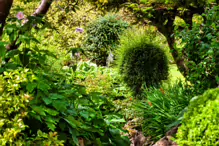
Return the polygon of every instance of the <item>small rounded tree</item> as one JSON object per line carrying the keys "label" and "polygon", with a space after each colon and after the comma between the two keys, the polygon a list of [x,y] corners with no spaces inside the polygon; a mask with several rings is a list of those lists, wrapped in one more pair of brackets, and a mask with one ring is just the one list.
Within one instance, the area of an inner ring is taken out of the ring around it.
{"label": "small rounded tree", "polygon": [[134,93],[139,94],[141,90],[142,84],[146,84],[147,87],[152,86],[156,86],[160,84],[162,80],[163,80],[167,79],[168,75],[168,61],[167,57],[165,53],[158,45],[154,44],[156,42],[152,40],[152,34],[141,31],[130,30],[122,36],[121,37],[120,42],[120,46],[117,50],[117,62],[120,74],[121,74],[123,79],[127,84],[134,92]]}
{"label": "small rounded tree", "polygon": [[126,22],[120,19],[119,16],[110,14],[103,17],[101,17],[94,21],[89,24],[86,29],[87,35],[85,39],[84,47],[87,53],[90,58],[91,59],[99,65],[103,65],[104,66],[106,65],[107,57],[111,54],[112,54],[118,43],[119,36],[124,30],[128,28],[129,24]]}

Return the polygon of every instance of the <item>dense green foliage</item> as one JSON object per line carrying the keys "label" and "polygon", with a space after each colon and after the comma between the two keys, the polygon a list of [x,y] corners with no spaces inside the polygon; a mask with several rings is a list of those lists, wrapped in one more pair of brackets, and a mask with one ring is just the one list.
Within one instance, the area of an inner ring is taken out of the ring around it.
{"label": "dense green foliage", "polygon": [[187,145],[193,145],[200,146],[204,145],[206,146],[219,145],[219,128],[218,124],[219,120],[219,112],[218,108],[219,102],[219,89],[217,88],[218,89],[214,89],[206,91],[203,95],[196,97],[194,97],[189,105],[188,110],[185,114],[184,117],[182,124],[177,134],[177,143],[182,146]]}
{"label": "dense green foliage", "polygon": [[193,27],[191,30],[187,29],[183,30],[179,35],[178,38],[182,40],[182,42],[181,42],[183,46],[180,50],[181,55],[185,57],[186,62],[188,69],[188,73],[187,80],[191,81],[201,92],[202,89],[202,91],[209,88],[213,88],[217,86],[219,82],[219,50],[218,52],[219,45],[218,40],[219,42],[219,31],[218,33],[219,25],[219,7],[218,6],[212,8],[206,12],[203,16],[205,20],[200,24],[194,23]]}
{"label": "dense green foliage", "polygon": [[129,26],[128,23],[122,20],[116,15],[114,15],[110,14],[112,15],[108,15],[99,18],[93,22],[91,22],[88,26],[86,30],[87,34],[85,42],[85,50],[89,52],[89,55],[91,59],[95,61],[98,65],[106,65],[107,59],[107,57],[113,53],[115,48],[118,43],[119,35]]}
{"label": "dense green foliage", "polygon": [[[36,17],[32,14],[41,1],[37,0],[15,0],[2,35],[0,33],[0,145],[6,146],[11,145],[73,146],[77,145],[84,146],[118,146],[136,145],[142,140],[146,146],[153,143],[174,127],[182,125],[178,132],[176,141],[180,145],[218,145],[219,136],[218,121],[218,103],[219,89],[209,90],[203,96],[193,97],[209,88],[217,86],[219,82],[218,71],[219,66],[218,39],[218,6],[214,7],[213,0],[206,1],[202,0],[194,1],[152,0],[130,1],[124,5],[119,5],[127,2],[126,0],[112,1],[105,0],[103,1],[87,0],[95,2],[95,6],[85,1],[73,1],[69,0],[53,1],[46,15],[42,17]],[[116,7],[125,6],[119,12],[114,14],[107,12],[105,8]],[[114,58],[115,54],[118,66],[110,65]],[[128,27],[134,28],[124,33]],[[204,12],[206,9],[206,13],[202,15],[196,15]],[[148,137],[144,138],[141,132]],[[177,70],[177,66],[183,75]],[[185,67],[183,71],[181,67]]]}
{"label": "dense green foliage", "polygon": [[[61,145],[64,140],[65,145],[79,145],[79,139],[80,137],[85,145],[129,145],[129,140],[125,137],[120,135],[122,123],[125,122],[120,115],[113,113],[113,107],[114,107],[110,101],[100,93],[94,92],[88,94],[85,87],[75,84],[75,76],[73,76],[67,72],[61,71],[58,73],[52,72],[46,63],[48,55],[55,57],[55,55],[47,50],[38,49],[38,40],[32,36],[31,33],[26,31],[28,27],[38,22],[32,17],[26,25],[22,25],[20,19],[18,22],[14,21],[8,22],[8,24],[5,28],[5,32],[4,36],[7,41],[7,35],[12,43],[17,31],[25,31],[24,35],[19,35],[19,41],[24,44],[17,50],[7,51],[5,47],[8,42],[2,43],[1,41],[1,73],[3,73],[1,76],[1,89],[2,109],[8,111],[9,113],[2,112],[4,119],[1,119],[3,128],[1,132],[6,137],[2,137],[2,145],[7,145],[13,143],[13,137],[10,137],[10,134],[14,134],[14,139],[26,139],[34,139],[30,141],[37,145],[37,141],[44,135],[44,139],[38,144],[42,145],[46,142],[51,143],[56,143]],[[53,136],[41,132],[49,133],[49,131],[58,132]],[[10,128],[12,128],[12,133],[7,134],[7,133]],[[57,135],[63,141],[57,141]],[[12,102],[8,102],[7,100],[12,101],[12,99],[17,99]],[[21,117],[23,112],[25,118]],[[18,99],[12,98],[14,95]],[[8,106],[4,106],[6,102]],[[18,120],[20,122],[14,122]],[[38,131],[38,136],[36,136]]]}
{"label": "dense green foliage", "polygon": [[[30,137],[33,137],[39,129],[46,132],[50,130],[58,132],[59,138],[65,141],[65,144],[73,145],[78,143],[78,137],[83,137],[87,145],[94,143],[107,143],[113,145],[124,142],[119,136],[120,131],[114,127],[117,122],[124,122],[124,120],[120,119],[118,115],[112,115],[110,110],[113,105],[104,97],[97,93],[86,94],[85,88],[81,86],[75,85],[61,76],[43,73],[41,71],[37,72],[26,69],[20,69],[13,72],[4,72],[4,82],[8,81],[10,84],[2,84],[7,90],[3,89],[3,95],[12,95],[17,94],[24,98],[19,103],[27,109],[18,108],[13,111],[14,106],[18,101],[14,100],[15,103],[11,102],[4,108],[11,113],[15,114],[15,120],[19,120],[20,112],[26,112],[27,118],[24,119],[24,123],[29,127],[21,127],[19,132],[26,131]],[[30,99],[29,103],[24,103],[25,99]],[[2,96],[3,100],[7,96]],[[17,78],[18,82],[15,82]]]}
{"label": "dense green foliage", "polygon": [[[21,84],[27,82],[28,80],[27,76],[32,76],[31,72],[27,69],[20,69],[18,70],[14,70],[13,72],[9,71],[0,76],[1,83],[0,88],[1,88],[0,97],[0,107],[1,111],[0,116],[0,129],[1,127],[0,134],[0,143],[2,146],[9,145],[23,145],[23,146],[27,144],[33,145],[34,144],[43,145],[47,144],[53,146],[61,146],[63,145],[63,141],[58,141],[57,138],[58,135],[54,132],[49,134],[49,130],[44,132],[46,132],[47,133],[42,133],[40,129],[37,129],[37,131],[35,131],[36,136],[32,137],[29,137],[27,133],[23,133],[25,129],[26,129],[31,125],[27,125],[25,122],[28,117],[29,112],[31,111],[30,108],[30,103],[32,99],[33,101],[33,96],[24,90],[21,89],[25,87]],[[55,114],[56,112],[52,110],[47,110],[47,112],[53,113]],[[37,111],[45,114],[44,111],[37,110]],[[31,126],[35,126],[37,125],[33,125]],[[31,87],[26,87],[29,88]]]}
{"label": "dense green foliage", "polygon": [[167,79],[168,75],[168,61],[166,55],[162,49],[159,46],[152,43],[153,42],[155,43],[155,39],[154,37],[154,41],[151,35],[146,32],[131,30],[121,37],[120,40],[121,45],[120,46],[117,50],[117,60],[119,71],[123,77],[123,81],[127,83],[127,84],[135,93],[139,93],[143,84],[146,84],[147,88],[153,85],[157,85],[161,83],[161,81]]}
{"label": "dense green foliage", "polygon": [[142,129],[142,130],[146,136],[152,136],[152,139],[157,140],[158,140],[164,136],[166,132],[175,126],[176,126],[180,123],[180,119],[183,114],[183,110],[188,104],[193,95],[192,91],[187,89],[187,87],[180,81],[173,85],[170,85],[166,87],[159,88],[153,88],[145,89],[144,92],[144,96],[148,99],[137,102],[134,106],[134,107],[138,112],[143,114]]}

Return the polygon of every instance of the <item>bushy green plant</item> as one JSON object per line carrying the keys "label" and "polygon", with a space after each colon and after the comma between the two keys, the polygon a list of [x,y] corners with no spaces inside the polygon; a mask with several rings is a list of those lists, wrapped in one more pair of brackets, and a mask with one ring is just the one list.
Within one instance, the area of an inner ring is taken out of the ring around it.
{"label": "bushy green plant", "polygon": [[[119,135],[121,131],[123,131],[121,127],[125,121],[120,115],[113,113],[113,105],[107,98],[102,96],[102,94],[97,92],[88,94],[84,86],[77,85],[69,72],[55,72],[49,71],[45,64],[48,55],[54,56],[54,54],[46,50],[40,50],[37,46],[38,41],[36,41],[34,37],[29,36],[32,32],[27,32],[26,25],[21,25],[21,20],[15,21],[5,26],[5,35],[9,37],[8,41],[13,41],[16,31],[24,31],[24,35],[19,35],[18,41],[23,43],[18,49],[9,51],[5,47],[7,43],[0,42],[1,48],[0,59],[2,60],[0,66],[1,73],[0,94],[0,106],[2,110],[0,117],[1,124],[3,127],[0,131],[1,144],[6,145],[23,144],[24,140],[29,144],[44,145],[44,144],[53,145],[62,145],[64,140],[64,145],[79,145],[79,139],[81,139],[85,145],[128,145],[129,141],[127,137]],[[58,133],[49,134],[50,131]],[[27,46],[29,52],[25,52]],[[31,18],[28,23],[32,23]],[[58,135],[59,140],[56,139]],[[15,142],[19,139],[18,143]],[[32,49],[37,51],[31,51]],[[24,118],[20,116],[25,116]]]}
{"label": "bushy green plant", "polygon": [[98,65],[106,65],[107,58],[109,54],[114,52],[115,47],[118,43],[119,35],[129,26],[128,23],[122,20],[121,20],[119,16],[110,14],[103,17],[101,17],[94,21],[89,24],[86,29],[87,35],[85,39],[85,44],[84,46],[86,51],[90,52],[89,53],[90,58],[95,61]]}
{"label": "bushy green plant", "polygon": [[183,84],[182,85],[182,81],[178,81],[176,84],[162,87],[160,88],[156,88],[152,87],[144,90],[144,96],[148,99],[144,100],[141,100],[138,102],[134,104],[134,108],[140,113],[143,115],[142,130],[146,136],[152,136],[152,140],[157,140],[164,136],[166,132],[175,126],[177,126],[181,121],[180,119],[182,115],[184,110],[188,105],[190,100],[193,96],[193,92],[185,86],[188,86]]}
{"label": "bushy green plant", "polygon": [[194,97],[191,101],[189,105],[188,110],[185,114],[184,117],[182,124],[178,131],[177,136],[176,142],[181,146],[193,145],[200,146],[215,146],[219,145],[219,107],[218,109],[219,101],[219,89],[217,88],[218,89],[213,89],[206,91],[203,95],[196,97]]}
{"label": "bushy green plant", "polygon": [[96,64],[89,62],[79,62],[76,71],[74,72],[75,74],[75,78],[77,83],[86,86],[87,92],[99,92],[103,94],[105,96],[111,99],[125,98],[129,96],[130,96],[129,88],[126,87],[124,83],[121,82],[121,80],[120,76],[114,68],[110,68],[106,67],[98,66]]}
{"label": "bushy green plant", "polygon": [[199,23],[195,23],[193,24],[193,28],[191,30],[187,29],[183,30],[178,36],[181,41],[182,48],[179,49],[182,56],[184,56],[188,70],[186,78],[188,80],[195,85],[200,92],[202,92],[207,89],[209,88],[213,88],[217,86],[219,82],[219,63],[218,65],[219,59],[219,50],[218,52],[219,45],[218,40],[219,42],[219,33],[218,31],[219,27],[218,22],[219,24],[219,7],[217,6],[216,6],[212,8],[208,10],[207,10],[205,14],[203,14],[203,18],[205,19],[201,24]]}
{"label": "bushy green plant", "polygon": [[151,32],[137,30],[133,29],[135,30],[128,31],[125,35],[123,35],[120,40],[121,45],[120,46],[117,50],[117,61],[119,72],[122,76],[124,81],[128,86],[132,88],[132,89],[135,93],[139,93],[141,89],[142,84],[146,84],[147,88],[153,85],[157,85],[161,83],[161,81],[167,79],[168,75],[168,61],[165,53],[156,43],[155,38],[155,35],[149,33]]}
{"label": "bushy green plant", "polygon": [[[84,87],[72,84],[72,80],[67,80],[60,75],[47,74],[42,72],[42,70],[38,71],[32,71],[28,69],[19,69],[12,72],[9,70],[4,72],[4,76],[1,76],[3,80],[1,87],[2,88],[1,99],[4,99],[1,103],[2,107],[2,114],[8,114],[3,111],[8,111],[11,115],[2,120],[3,124],[6,128],[2,130],[3,135],[7,137],[7,132],[9,128],[17,130],[19,131],[14,133],[19,133],[21,134],[14,138],[22,138],[22,134],[28,138],[37,139],[35,136],[39,130],[48,133],[49,131],[58,132],[57,134],[61,140],[64,140],[66,145],[75,145],[79,143],[78,138],[83,138],[84,142],[87,145],[107,143],[109,145],[129,144],[129,140],[127,138],[120,135],[122,123],[126,122],[117,114],[113,114],[113,104],[109,101],[98,92],[87,94]],[[13,141],[9,135],[9,141],[4,137],[1,139],[7,143]],[[21,115],[26,115],[23,119],[18,117]],[[7,97],[17,96],[18,99]],[[25,100],[29,100],[24,105]],[[4,104],[6,99],[7,104]],[[21,108],[18,107],[20,103]],[[16,126],[22,126],[19,128]]]}
{"label": "bushy green plant", "polygon": [[29,71],[27,69],[23,69],[21,70],[15,70],[12,72],[4,72],[4,75],[0,75],[1,84],[0,101],[0,145],[4,146],[9,145],[19,145],[24,146],[27,144],[33,145],[34,144],[44,145],[46,144],[52,146],[63,146],[63,141],[58,140],[58,135],[53,133],[54,132],[48,132],[44,133],[40,131],[40,129],[37,130],[37,135],[32,137],[29,137],[27,133],[24,133],[24,131],[29,125],[26,124],[25,121],[28,116],[28,114],[30,111],[30,103],[33,98],[33,96],[27,92],[23,91],[25,90],[19,90],[21,89],[21,85],[23,82],[27,82],[27,76],[31,75]]}

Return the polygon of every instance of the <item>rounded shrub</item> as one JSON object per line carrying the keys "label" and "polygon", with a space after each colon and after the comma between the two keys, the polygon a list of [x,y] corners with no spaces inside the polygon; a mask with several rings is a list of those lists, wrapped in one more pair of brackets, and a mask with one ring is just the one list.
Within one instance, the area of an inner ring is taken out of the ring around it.
{"label": "rounded shrub", "polygon": [[132,88],[132,89],[136,94],[140,93],[141,87],[145,83],[147,87],[159,85],[161,81],[167,79],[168,75],[168,61],[167,57],[165,53],[159,46],[155,44],[156,42],[152,40],[153,35],[148,32],[140,31],[133,30],[129,31],[122,36],[121,37],[120,41],[121,45],[120,46],[117,50],[117,62],[120,74],[122,75],[124,82],[126,82],[128,86]]}
{"label": "rounded shrub", "polygon": [[219,107],[218,109],[219,101],[219,88],[215,89],[213,89],[206,91],[203,95],[196,97],[193,98],[190,103],[187,113],[185,113],[182,125],[179,129],[177,135],[177,141],[176,139],[177,144],[184,146],[184,145],[205,146],[213,146],[219,145]]}
{"label": "rounded shrub", "polygon": [[129,25],[128,23],[122,20],[121,21],[119,16],[110,14],[100,18],[92,22],[88,26],[86,30],[87,34],[85,41],[84,47],[86,51],[87,53],[88,51],[88,56],[99,65],[106,65],[107,57],[113,52],[115,47],[118,43],[119,36]]}

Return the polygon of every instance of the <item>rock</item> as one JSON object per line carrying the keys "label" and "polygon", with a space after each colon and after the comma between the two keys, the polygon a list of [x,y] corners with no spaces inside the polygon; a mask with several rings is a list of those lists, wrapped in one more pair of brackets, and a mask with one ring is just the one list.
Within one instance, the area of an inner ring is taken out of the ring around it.
{"label": "rock", "polygon": [[172,136],[176,134],[180,125],[179,125],[175,127],[170,130],[166,133],[166,136]]}
{"label": "rock", "polygon": [[178,146],[176,143],[171,140],[173,136],[177,133],[178,129],[178,127],[181,125],[179,125],[173,128],[167,132],[165,137],[162,138],[157,142],[152,146]]}

